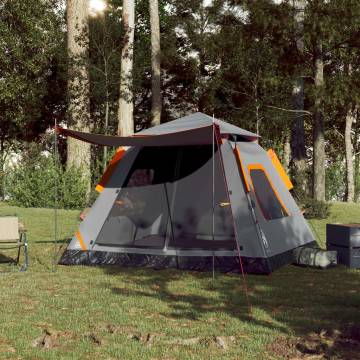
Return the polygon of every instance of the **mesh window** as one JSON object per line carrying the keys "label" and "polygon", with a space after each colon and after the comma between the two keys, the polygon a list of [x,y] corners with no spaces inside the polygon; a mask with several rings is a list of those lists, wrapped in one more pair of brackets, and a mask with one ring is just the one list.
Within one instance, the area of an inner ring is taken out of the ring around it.
{"label": "mesh window", "polygon": [[282,218],[288,216],[287,212],[283,207],[273,189],[264,171],[260,169],[251,169],[250,172],[251,179],[254,187],[256,198],[264,216],[268,220],[270,220]]}
{"label": "mesh window", "polygon": [[169,238],[169,248],[184,249],[202,249],[215,250],[219,249],[232,250],[236,248],[236,244],[230,206],[219,206],[228,201],[218,152],[215,156],[215,191],[214,195],[215,205],[213,218],[213,184],[212,177],[213,163],[212,158],[213,150],[211,145],[200,145],[202,146],[145,147],[141,149],[135,160],[98,237],[95,243],[110,246],[153,248],[159,249],[164,247],[167,237]]}
{"label": "mesh window", "polygon": [[167,149],[155,147],[144,147],[139,153],[119,193],[112,209],[97,240],[97,243],[112,246],[120,246],[141,247],[164,248],[169,218],[169,198],[172,192],[172,183],[174,179],[174,172],[177,156],[177,149],[173,147]]}

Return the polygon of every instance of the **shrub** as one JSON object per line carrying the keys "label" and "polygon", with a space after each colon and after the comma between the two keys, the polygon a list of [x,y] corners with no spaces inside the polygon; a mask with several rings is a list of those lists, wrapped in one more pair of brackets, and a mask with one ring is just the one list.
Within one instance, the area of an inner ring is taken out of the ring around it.
{"label": "shrub", "polygon": [[18,206],[29,207],[38,207],[53,208],[55,204],[55,184],[57,187],[58,208],[75,209],[83,208],[86,204],[86,183],[81,175],[81,171],[74,169],[66,169],[55,160],[53,156],[46,156],[43,154],[38,154],[34,156],[26,156],[18,163],[16,167],[6,174],[6,194],[9,200],[10,204]]}
{"label": "shrub", "polygon": [[328,203],[323,201],[319,201],[311,198],[307,198],[302,201],[302,207],[305,212],[304,214],[305,218],[310,219],[324,219],[328,217],[330,213],[330,204]]}
{"label": "shrub", "polygon": [[326,168],[326,199],[329,201],[344,201],[346,193],[346,171],[345,162],[343,157],[338,156],[335,160],[329,163]]}

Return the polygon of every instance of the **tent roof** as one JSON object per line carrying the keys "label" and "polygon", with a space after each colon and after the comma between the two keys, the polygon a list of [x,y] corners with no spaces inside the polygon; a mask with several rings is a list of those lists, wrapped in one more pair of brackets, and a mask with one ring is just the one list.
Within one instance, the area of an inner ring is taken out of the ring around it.
{"label": "tent roof", "polygon": [[219,126],[221,134],[233,134],[241,136],[246,138],[249,140],[255,140],[260,137],[256,134],[243,129],[218,119],[214,119],[210,116],[207,115],[200,112],[197,112],[190,115],[185,116],[175,120],[150,128],[144,130],[137,133],[143,135],[157,135],[173,133],[175,132],[192,130],[204,127],[211,126],[213,122]]}
{"label": "tent roof", "polygon": [[125,137],[96,134],[87,133],[58,127],[57,129],[58,133],[75,138],[79,140],[94,144],[105,146],[162,146],[185,145],[210,144],[213,142],[213,122],[218,126],[221,134],[231,134],[240,136],[251,141],[258,139],[258,135],[206,115],[199,112],[139,132],[132,136]]}
{"label": "tent roof", "polygon": [[57,133],[72,137],[79,140],[93,144],[104,146],[112,146],[116,147],[121,146],[152,146],[197,145],[211,144],[213,137],[213,126],[206,126],[204,127],[196,128],[183,131],[178,131],[170,133],[156,134],[148,134],[138,133],[132,136],[125,137],[117,136],[112,136],[88,133],[57,127]]}

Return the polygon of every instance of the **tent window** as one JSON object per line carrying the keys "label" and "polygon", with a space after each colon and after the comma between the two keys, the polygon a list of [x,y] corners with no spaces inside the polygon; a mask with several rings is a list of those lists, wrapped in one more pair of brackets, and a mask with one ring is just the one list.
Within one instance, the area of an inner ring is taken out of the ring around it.
{"label": "tent window", "polygon": [[98,244],[109,246],[156,248],[163,248],[165,243],[169,218],[169,200],[172,194],[172,184],[175,174],[175,167],[178,151],[176,147],[171,147],[165,152],[163,148],[157,147],[144,147],[140,151],[132,166],[124,183],[121,188],[107,219],[97,240]]}
{"label": "tent window", "polygon": [[278,219],[289,216],[280,199],[274,189],[264,170],[262,169],[250,169],[250,175],[254,189],[257,200],[260,207],[264,216],[268,220]]}

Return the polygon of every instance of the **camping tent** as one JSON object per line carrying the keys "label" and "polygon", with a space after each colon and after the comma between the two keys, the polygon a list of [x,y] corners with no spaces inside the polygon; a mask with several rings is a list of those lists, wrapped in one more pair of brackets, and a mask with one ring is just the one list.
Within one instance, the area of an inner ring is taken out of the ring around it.
{"label": "camping tent", "polygon": [[[182,269],[211,270],[213,266],[220,271],[240,271],[242,267],[245,272],[268,273],[292,261],[293,249],[314,243],[314,237],[289,191],[292,185],[274,152],[266,152],[258,144],[258,135],[200,113],[197,113],[148,129],[129,137],[105,136],[58,128],[59,133],[98,145],[119,147],[97,188],[100,194],[60,260],[60,264],[115,264],[127,266],[148,266],[157,268],[174,267]],[[122,146],[130,147],[125,151]]]}

